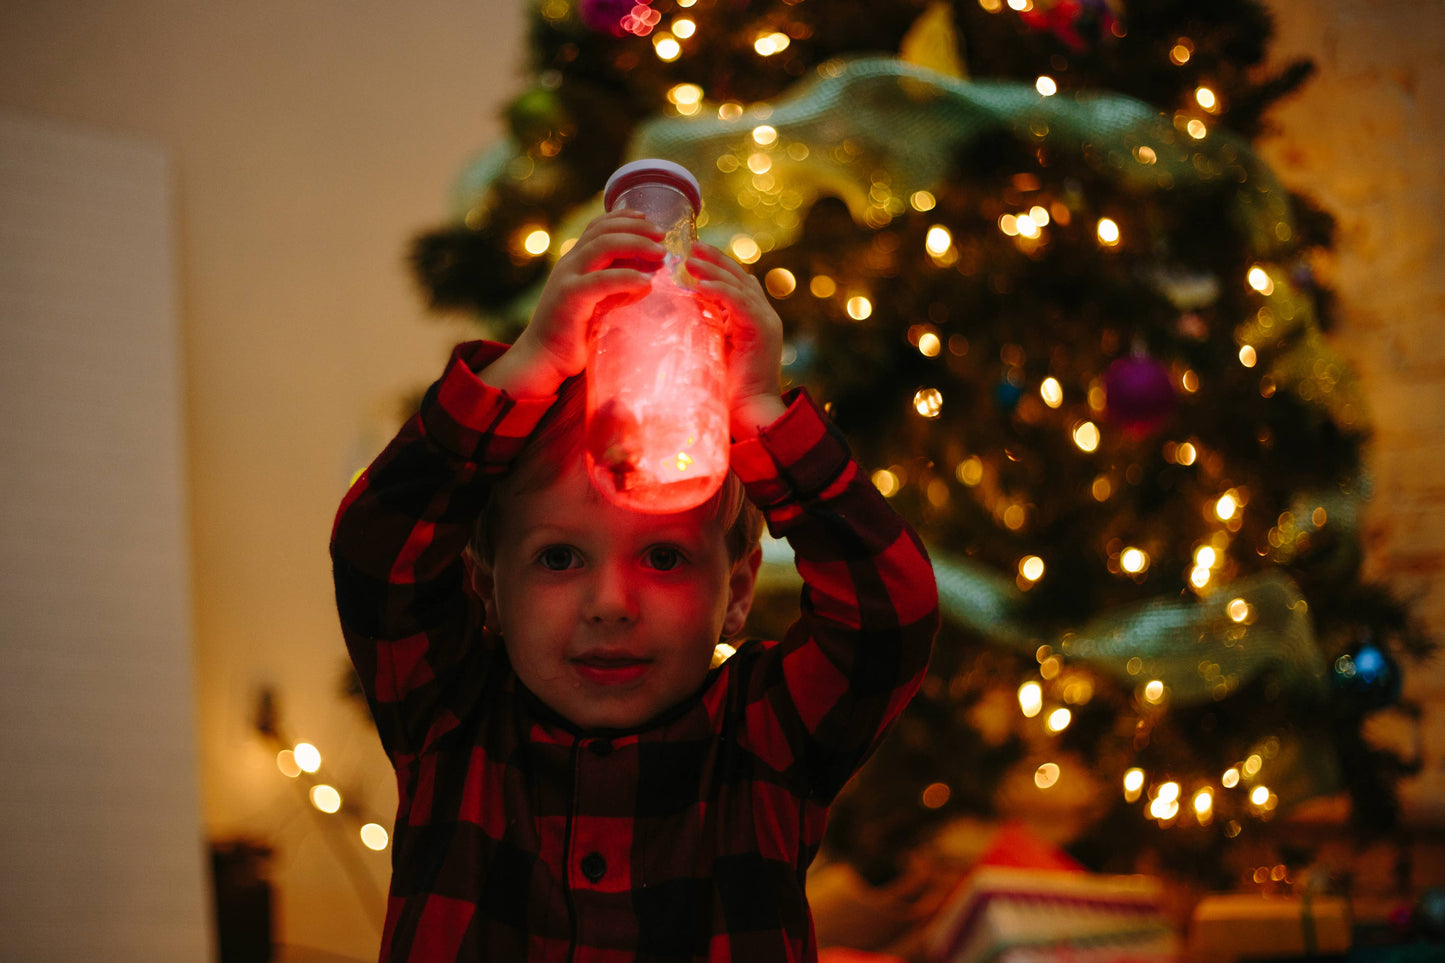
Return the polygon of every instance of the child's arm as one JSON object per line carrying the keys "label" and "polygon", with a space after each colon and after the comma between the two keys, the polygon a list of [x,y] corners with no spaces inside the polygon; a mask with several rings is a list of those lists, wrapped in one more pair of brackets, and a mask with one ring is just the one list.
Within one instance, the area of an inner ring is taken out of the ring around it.
{"label": "child's arm", "polygon": [[[889,505],[853,459],[841,434],[802,391],[778,397],[782,327],[756,280],[719,252],[699,245],[694,271],[703,290],[728,312],[734,445],[733,466],[764,513],[772,534],[790,541],[803,582],[802,616],[782,643],[756,657],[774,664],[748,673],[748,735],[754,755],[819,801],[830,800],[862,763],[921,684],[938,623],[937,589],[931,564],[918,536]],[[762,732],[754,727],[755,720],[767,720]]]}
{"label": "child's arm", "polygon": [[445,708],[466,700],[453,686],[479,682],[482,647],[471,643],[482,620],[479,606],[467,591],[463,552],[492,484],[506,470],[551,402],[561,379],[579,367],[585,326],[596,304],[607,297],[634,296],[648,288],[648,274],[610,266],[615,258],[661,258],[661,249],[646,224],[633,215],[611,215],[595,221],[552,271],[530,326],[511,348],[478,342],[458,346],[442,378],[429,389],[419,411],[351,487],[338,511],[331,542],[338,610],[349,651],[366,694],[384,746],[398,767],[419,751]]}

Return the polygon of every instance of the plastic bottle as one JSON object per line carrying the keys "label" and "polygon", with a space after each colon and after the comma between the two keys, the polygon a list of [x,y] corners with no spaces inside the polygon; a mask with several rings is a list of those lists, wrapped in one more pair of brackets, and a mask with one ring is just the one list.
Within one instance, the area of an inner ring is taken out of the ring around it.
{"label": "plastic bottle", "polygon": [[652,289],[641,299],[598,314],[591,322],[588,339],[586,429],[588,470],[594,486],[617,505],[639,512],[678,513],[703,503],[717,491],[730,467],[724,326],[696,296],[686,265],[701,204],[699,184],[686,169],[664,160],[639,160],[620,167],[609,180],[603,198],[608,211],[625,208],[642,212],[665,233],[666,258],[653,275]]}

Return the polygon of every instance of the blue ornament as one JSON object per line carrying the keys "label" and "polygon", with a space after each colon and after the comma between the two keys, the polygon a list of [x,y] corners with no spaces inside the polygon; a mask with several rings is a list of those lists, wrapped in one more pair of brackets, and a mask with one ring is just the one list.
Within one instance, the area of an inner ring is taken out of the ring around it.
{"label": "blue ornament", "polygon": [[1374,641],[1369,635],[1354,651],[1337,657],[1333,667],[1333,677],[1336,689],[1346,701],[1360,711],[1367,712],[1392,704],[1399,698],[1402,680],[1399,668],[1386,649]]}
{"label": "blue ornament", "polygon": [[1010,377],[1005,377],[996,384],[994,391],[995,402],[1001,411],[1007,414],[1014,411],[1023,395],[1023,388]]}

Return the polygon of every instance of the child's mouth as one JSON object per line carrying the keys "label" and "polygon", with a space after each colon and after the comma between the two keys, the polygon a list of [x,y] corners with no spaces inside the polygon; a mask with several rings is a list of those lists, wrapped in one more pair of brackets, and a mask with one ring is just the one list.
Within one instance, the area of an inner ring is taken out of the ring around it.
{"label": "child's mouth", "polygon": [[624,655],[591,655],[571,660],[580,675],[585,679],[598,685],[619,685],[634,681],[644,675],[650,665],[650,661],[639,657]]}

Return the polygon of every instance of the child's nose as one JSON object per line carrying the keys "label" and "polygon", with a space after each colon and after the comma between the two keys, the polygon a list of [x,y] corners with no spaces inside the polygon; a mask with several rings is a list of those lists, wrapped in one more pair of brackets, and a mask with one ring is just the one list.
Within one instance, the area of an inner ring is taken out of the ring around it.
{"label": "child's nose", "polygon": [[594,623],[634,621],[638,616],[635,595],[628,573],[621,564],[604,564],[596,567],[587,612],[588,619]]}

